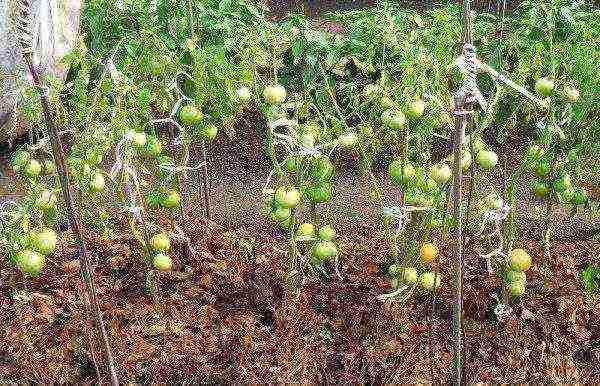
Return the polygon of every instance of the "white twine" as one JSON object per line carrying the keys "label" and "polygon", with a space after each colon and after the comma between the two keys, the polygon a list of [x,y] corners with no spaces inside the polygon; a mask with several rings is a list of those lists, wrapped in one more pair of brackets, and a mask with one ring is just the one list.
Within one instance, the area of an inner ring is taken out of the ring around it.
{"label": "white twine", "polygon": [[[507,256],[503,251],[504,249],[503,241],[500,228],[501,226],[501,222],[507,218],[511,208],[506,203],[502,207],[496,210],[489,210],[484,212],[480,230],[477,232],[476,237],[480,237],[484,239],[490,239],[495,236],[497,237],[497,245],[491,252],[485,253],[478,252],[480,258],[485,260],[487,268],[489,273],[493,273],[493,258],[500,257],[506,260]],[[493,224],[493,231],[488,234],[484,234],[485,230],[489,224]]]}
{"label": "white twine", "polygon": [[385,216],[398,220],[398,224],[396,232],[397,234],[401,233],[409,222],[412,212],[421,211],[427,211],[433,208],[430,206],[416,206],[407,205],[400,207],[396,206],[390,207],[385,207],[381,210]]}
{"label": "white twine", "polygon": [[[388,300],[394,299],[401,302],[404,302],[408,300],[414,291],[417,285],[409,286],[403,284],[392,292],[383,294],[377,296],[377,300],[383,301]],[[401,297],[402,293],[405,295]]]}
{"label": "white twine", "polygon": [[[265,183],[263,186],[262,193],[265,194],[272,179],[272,178],[274,175],[277,168],[273,168],[268,175]],[[278,164],[278,168],[280,168],[284,166],[285,162],[284,160],[282,163]]]}
{"label": "white twine", "polygon": [[504,323],[508,320],[513,311],[511,307],[509,305],[502,303],[498,303],[494,309],[494,312],[499,322]]}

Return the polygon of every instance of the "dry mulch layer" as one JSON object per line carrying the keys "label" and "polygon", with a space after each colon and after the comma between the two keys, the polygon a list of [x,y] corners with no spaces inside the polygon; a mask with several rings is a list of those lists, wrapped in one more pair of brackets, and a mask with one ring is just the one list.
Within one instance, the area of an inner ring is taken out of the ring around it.
{"label": "dry mulch layer", "polygon": [[[432,308],[432,297],[417,293],[405,303],[378,300],[376,296],[393,291],[385,274],[388,251],[384,238],[371,228],[353,234],[351,239],[340,237],[342,281],[335,275],[323,280],[309,279],[297,294],[289,289],[284,236],[266,225],[248,229],[222,229],[193,218],[185,223],[194,253],[186,254],[183,245],[174,245],[171,252],[175,262],[174,272],[159,274],[157,299],[146,292],[145,265],[139,243],[124,230],[107,241],[89,230],[86,235],[96,267],[95,276],[121,382],[149,383],[244,383],[257,384],[290,383],[448,383],[452,366],[451,313],[452,306],[450,256],[442,254],[440,259],[444,284]],[[468,252],[465,261],[465,371],[467,383],[537,383],[600,384],[600,299],[586,296],[578,275],[582,263],[598,250],[597,242],[553,244],[549,281],[534,266],[528,276],[529,287],[523,299],[512,304],[513,311],[507,320],[499,324],[494,315],[494,295],[499,293],[500,281],[489,275],[478,258]],[[62,239],[60,252],[51,257],[41,277],[25,281],[15,269],[0,266],[0,377],[1,383],[92,383],[96,381],[85,332],[85,314],[80,293],[81,283],[77,253],[67,231]],[[537,264],[542,254],[536,241],[525,243]],[[441,235],[436,241],[451,251],[451,237]],[[101,381],[108,380],[102,368]]]}

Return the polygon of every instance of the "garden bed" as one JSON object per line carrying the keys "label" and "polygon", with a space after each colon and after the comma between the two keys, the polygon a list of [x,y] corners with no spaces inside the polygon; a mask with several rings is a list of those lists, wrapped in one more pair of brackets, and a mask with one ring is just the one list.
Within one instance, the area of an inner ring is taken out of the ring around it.
{"label": "garden bed", "polygon": [[[183,273],[179,271],[181,261],[174,252],[175,271],[159,276],[160,301],[155,305],[143,289],[144,273],[137,262],[143,257],[134,240],[128,240],[125,233],[108,242],[89,232],[85,233],[97,264],[96,281],[100,289],[99,295],[122,381],[142,383],[284,383],[448,383],[452,355],[450,339],[452,301],[447,268],[450,256],[443,254],[440,259],[444,284],[432,312],[432,297],[416,297],[405,303],[377,300],[377,296],[392,290],[384,274],[387,251],[384,240],[367,231],[340,239],[342,281],[333,275],[325,285],[311,279],[296,298],[286,288],[285,238],[269,229],[267,224],[227,230],[188,217],[186,231],[196,252]],[[551,280],[546,282],[536,269],[530,275],[530,288],[503,324],[495,320],[491,295],[499,293],[501,282],[484,271],[483,265],[472,253],[466,255],[465,294],[466,375],[468,383],[580,383],[593,384],[600,383],[600,304],[585,295],[577,276],[583,262],[598,249],[598,243],[555,243],[552,249]],[[1,298],[0,379],[6,382],[74,383],[93,382],[94,376],[82,331],[84,312],[78,292],[80,278],[73,248],[64,248],[52,258],[45,275],[35,281],[24,281],[10,269],[1,269]],[[535,241],[526,242],[535,264],[542,254]],[[241,246],[252,238],[255,246],[248,255]],[[451,248],[449,237],[439,239],[443,251]],[[70,236],[66,233],[62,240],[63,248]]]}
{"label": "garden bed", "polygon": [[[156,8],[127,3],[121,7],[89,0],[82,14],[81,31],[87,38],[62,61],[69,70],[64,83],[43,77],[25,54],[36,89],[48,84],[48,97],[30,94],[21,114],[36,135],[0,156],[0,381],[5,383],[266,384],[424,384],[469,383],[600,384],[600,269],[598,265],[600,216],[594,160],[599,148],[593,113],[598,90],[593,87],[598,11],[583,4],[524,4],[524,14],[479,12],[466,26],[460,7],[453,4],[425,11],[391,5],[338,13],[338,7],[359,7],[370,2],[307,2],[316,10],[277,22],[248,2],[156,2]],[[489,68],[474,59],[468,44],[458,59],[462,41],[472,41]],[[455,354],[464,358],[463,379],[453,371]],[[93,329],[90,320],[105,321],[106,328]],[[26,52],[30,43],[26,32],[19,39]],[[493,73],[500,68],[515,84]],[[285,15],[292,2],[278,2]],[[491,76],[475,75],[477,65]],[[472,108],[475,95],[483,109]],[[464,347],[452,340],[462,335]]]}

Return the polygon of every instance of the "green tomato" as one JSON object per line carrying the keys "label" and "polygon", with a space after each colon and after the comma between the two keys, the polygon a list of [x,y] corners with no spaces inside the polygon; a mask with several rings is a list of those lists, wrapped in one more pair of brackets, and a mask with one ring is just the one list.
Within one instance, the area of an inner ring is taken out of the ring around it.
{"label": "green tomato", "polygon": [[211,140],[215,139],[218,133],[218,129],[216,125],[212,124],[208,124],[200,130],[200,135],[205,138],[209,140]]}
{"label": "green tomato", "polygon": [[39,275],[45,264],[45,257],[41,254],[37,252],[29,250],[24,250],[19,253],[17,257],[17,263],[20,270],[25,274],[34,277]]}
{"label": "green tomato", "polygon": [[175,190],[171,189],[164,195],[161,204],[165,209],[173,209],[177,207],[181,204],[181,197],[179,193]]}
{"label": "green tomato", "polygon": [[418,274],[415,268],[411,267],[405,267],[402,274],[402,278],[407,284],[411,285],[415,284],[418,280]]}
{"label": "green tomato", "polygon": [[281,187],[276,190],[275,195],[275,200],[280,207],[287,208],[295,208],[300,203],[301,197],[301,192],[294,188],[288,189],[284,187]]}
{"label": "green tomato", "polygon": [[539,94],[546,97],[550,97],[551,96],[555,86],[553,81],[547,78],[541,78],[536,81],[535,87],[535,91]]}
{"label": "green tomato", "polygon": [[271,217],[274,221],[278,222],[282,222],[290,218],[291,214],[291,209],[288,208],[278,207],[271,213]]}
{"label": "green tomato", "polygon": [[330,200],[332,191],[331,183],[321,183],[317,185],[311,186],[305,189],[305,193],[308,198],[314,203],[323,203]]}
{"label": "green tomato", "polygon": [[295,173],[300,165],[302,161],[301,157],[297,156],[291,156],[286,159],[285,164],[286,170],[290,173]]}
{"label": "green tomato", "polygon": [[145,148],[146,152],[149,156],[153,156],[155,157],[159,155],[160,155],[162,148],[161,144],[159,140],[156,136],[148,136],[147,138],[147,142]]}
{"label": "green tomato", "polygon": [[431,177],[426,177],[420,180],[421,183],[419,185],[420,189],[424,192],[431,193],[437,192],[439,188],[439,187],[436,181]]}
{"label": "green tomato", "polygon": [[[461,154],[460,166],[463,173],[467,172],[470,167],[472,163],[472,156],[470,152],[468,151],[462,151]],[[454,163],[454,155],[453,155],[449,158],[449,162]]]}
{"label": "green tomato", "polygon": [[574,188],[574,196],[572,199],[573,203],[577,205],[583,205],[587,203],[588,199],[586,190],[582,187],[579,186]]}
{"label": "green tomato", "polygon": [[472,156],[470,152],[464,152],[461,156],[461,163],[460,163],[463,173],[467,171],[470,167],[472,163]]}
{"label": "green tomato", "polygon": [[168,255],[161,253],[157,253],[153,258],[153,266],[157,269],[161,271],[168,271],[172,269],[172,260]]}
{"label": "green tomato", "polygon": [[333,227],[329,226],[331,225],[327,225],[322,227],[319,229],[319,237],[323,240],[330,241],[336,236],[336,232]]}
{"label": "green tomato", "polygon": [[48,190],[43,190],[40,194],[36,201],[36,206],[41,210],[45,212],[55,208],[57,200],[56,196],[53,192]]}
{"label": "green tomato", "polygon": [[388,269],[388,272],[390,276],[395,277],[400,276],[402,269],[400,265],[396,264],[391,264]]}
{"label": "green tomato", "polygon": [[408,116],[412,118],[418,118],[422,116],[424,112],[425,108],[425,104],[422,99],[421,101],[420,99],[410,103],[407,113]]}
{"label": "green tomato", "polygon": [[24,170],[24,172],[25,176],[32,179],[36,178],[40,175],[42,168],[41,164],[36,160],[35,159],[31,159],[26,166]]}
{"label": "green tomato", "polygon": [[423,272],[419,277],[419,283],[423,289],[431,292],[438,289],[441,285],[441,277],[439,273],[429,272]]}
{"label": "green tomato", "polygon": [[347,148],[351,148],[355,146],[358,140],[357,134],[353,132],[349,132],[347,133],[342,135],[339,139],[341,145]]}
{"label": "green tomato", "polygon": [[546,160],[540,159],[534,166],[534,171],[537,176],[542,177],[547,177],[550,172],[550,163]]}
{"label": "green tomato", "polygon": [[476,161],[483,170],[490,170],[495,167],[498,161],[498,157],[496,153],[492,151],[484,150],[477,152]]}
{"label": "green tomato", "polygon": [[533,189],[535,195],[540,198],[546,198],[550,191],[549,187],[543,182],[538,180],[539,181],[534,181],[532,184],[532,191]]}
{"label": "green tomato", "polygon": [[394,111],[392,110],[388,110],[383,113],[381,118],[383,125],[393,130],[399,130],[405,126],[406,120],[405,114],[398,110]]}
{"label": "green tomato", "polygon": [[452,171],[449,165],[443,163],[439,165],[433,165],[430,170],[429,175],[438,185],[444,185],[452,176]]}
{"label": "green tomato", "polygon": [[193,104],[188,104],[181,109],[180,114],[180,119],[183,124],[189,126],[193,125],[198,124],[202,121],[204,117],[202,112]]}
{"label": "green tomato", "polygon": [[573,202],[575,195],[575,190],[572,188],[563,191],[559,194],[560,200],[562,203],[566,204],[573,203]]}
{"label": "green tomato", "polygon": [[556,179],[553,183],[553,187],[556,192],[562,192],[568,189],[572,188],[572,184],[570,175],[566,174],[567,175],[563,175]]}
{"label": "green tomato", "polygon": [[396,159],[390,163],[388,170],[391,178],[395,183],[399,185],[403,183],[408,184],[412,182],[416,176],[416,172],[414,168],[410,163],[406,163],[403,170],[401,160]]}
{"label": "green tomato", "polygon": [[272,105],[278,105],[284,103],[287,96],[286,90],[283,86],[279,85],[275,85],[273,86],[269,86],[264,89],[263,96],[266,102]]}
{"label": "green tomato", "polygon": [[330,181],[333,175],[334,171],[333,165],[328,157],[324,155],[319,155],[312,158],[309,171],[309,174],[312,179],[319,182]]}
{"label": "green tomato", "polygon": [[11,164],[12,168],[15,173],[19,172],[25,168],[29,163],[31,159],[31,155],[28,151],[22,150],[18,150],[14,155]]}
{"label": "green tomato", "polygon": [[506,277],[508,283],[521,282],[526,283],[526,273],[522,271],[509,270]]}
{"label": "green tomato", "polygon": [[314,246],[312,250],[312,254],[314,258],[320,261],[326,261],[334,259],[338,253],[337,248],[333,242],[324,240],[319,242]]}
{"label": "green tomato", "polygon": [[309,223],[303,223],[298,227],[297,232],[297,236],[310,237],[314,237],[315,233],[315,228],[313,224]]}
{"label": "green tomato", "polygon": [[31,236],[36,251],[44,255],[52,254],[55,251],[57,243],[57,236],[53,229],[45,228],[34,232]]}
{"label": "green tomato", "polygon": [[320,136],[322,131],[321,127],[318,124],[314,123],[309,123],[304,125],[302,132],[304,133],[311,134],[314,136],[315,140],[319,139]]}
{"label": "green tomato", "polygon": [[171,245],[170,244],[170,239],[168,234],[164,232],[162,232],[153,236],[150,240],[150,245],[153,250],[159,252],[165,252],[169,250]]}
{"label": "green tomato", "polygon": [[105,188],[105,179],[103,175],[100,171],[95,171],[91,179],[89,184],[89,188],[92,193],[98,193],[104,190]]}
{"label": "green tomato", "polygon": [[302,147],[306,148],[310,148],[314,147],[316,141],[315,138],[314,134],[311,132],[308,132],[301,134],[299,138],[299,143]]}
{"label": "green tomato", "polygon": [[147,136],[145,132],[134,132],[132,136],[132,143],[136,146],[142,148],[146,145],[147,141]]}
{"label": "green tomato", "polygon": [[522,281],[515,281],[511,283],[510,283],[508,288],[510,293],[513,297],[520,297],[525,293],[526,289],[526,283]]}
{"label": "green tomato", "polygon": [[504,204],[503,200],[502,199],[498,194],[494,193],[491,193],[485,197],[484,201],[484,205],[490,210],[498,210],[502,208]]}

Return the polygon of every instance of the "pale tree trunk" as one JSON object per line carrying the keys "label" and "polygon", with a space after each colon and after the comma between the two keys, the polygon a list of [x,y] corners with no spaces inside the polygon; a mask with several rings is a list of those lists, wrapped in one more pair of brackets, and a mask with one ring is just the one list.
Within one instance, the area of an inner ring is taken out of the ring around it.
{"label": "pale tree trunk", "polygon": [[[33,19],[31,25],[31,30],[33,38],[33,62],[40,73],[51,73],[62,80],[66,74],[67,69],[57,67],[58,61],[77,44],[79,19],[84,0],[30,0]],[[0,82],[3,86],[0,90],[0,142],[1,142],[24,132],[17,132],[15,121],[19,116],[15,112],[18,108],[20,100],[20,92],[29,82],[26,67],[22,60],[15,36],[16,4],[23,0],[0,0]]]}

